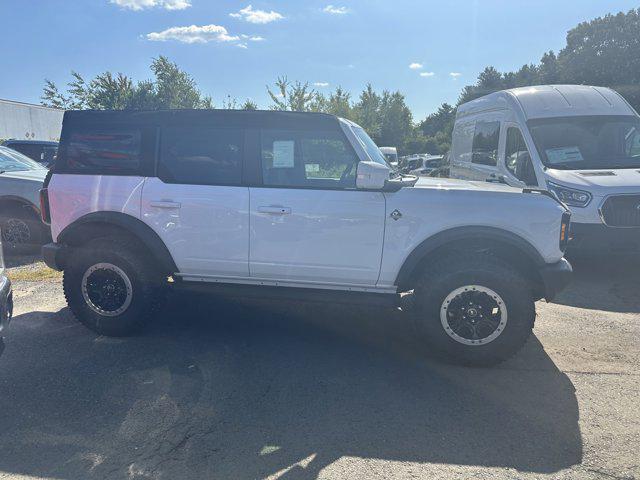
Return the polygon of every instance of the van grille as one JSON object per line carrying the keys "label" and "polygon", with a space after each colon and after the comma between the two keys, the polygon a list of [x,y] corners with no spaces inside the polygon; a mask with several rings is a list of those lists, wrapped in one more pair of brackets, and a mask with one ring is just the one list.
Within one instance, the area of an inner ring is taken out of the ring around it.
{"label": "van grille", "polygon": [[621,195],[617,196],[612,196],[608,197],[601,208],[601,212],[604,223],[608,226],[615,227],[640,227],[640,195]]}

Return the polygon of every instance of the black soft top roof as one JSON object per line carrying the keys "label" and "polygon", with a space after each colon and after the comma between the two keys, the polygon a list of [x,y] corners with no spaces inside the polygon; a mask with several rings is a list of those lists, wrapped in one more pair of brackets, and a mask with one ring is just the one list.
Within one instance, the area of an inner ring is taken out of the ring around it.
{"label": "black soft top roof", "polygon": [[337,116],[322,113],[252,110],[192,109],[179,109],[177,110],[156,110],[152,111],[140,110],[71,110],[64,113],[63,128],[76,128],[87,125],[114,125],[121,124],[147,126],[161,126],[165,125],[184,126],[203,125],[254,128],[266,128],[316,130],[332,130],[340,127]]}

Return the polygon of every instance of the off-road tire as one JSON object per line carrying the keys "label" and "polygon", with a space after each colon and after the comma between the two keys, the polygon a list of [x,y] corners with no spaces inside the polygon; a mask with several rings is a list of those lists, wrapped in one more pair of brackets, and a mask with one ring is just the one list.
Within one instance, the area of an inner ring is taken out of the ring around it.
{"label": "off-road tire", "polygon": [[[500,258],[487,254],[461,254],[442,258],[426,268],[416,283],[411,311],[416,328],[426,342],[436,354],[450,362],[470,366],[492,366],[507,360],[522,348],[531,334],[535,319],[535,306],[533,298],[532,286],[525,276]],[[441,309],[447,296],[459,288],[468,285],[477,285],[491,289],[502,298],[508,312],[507,322],[500,334],[487,344],[467,345],[460,343],[447,334],[441,320]]]}
{"label": "off-road tire", "polygon": [[[143,247],[129,240],[118,238],[102,238],[91,241],[85,246],[74,249],[70,262],[64,269],[63,288],[68,305],[78,321],[93,331],[101,335],[118,337],[131,335],[140,332],[154,317],[165,292],[162,274],[153,266],[153,262]],[[93,310],[85,299],[82,289],[83,277],[90,267],[101,263],[111,264],[122,270],[130,280],[132,296],[130,303],[123,312],[115,316],[105,316]]]}

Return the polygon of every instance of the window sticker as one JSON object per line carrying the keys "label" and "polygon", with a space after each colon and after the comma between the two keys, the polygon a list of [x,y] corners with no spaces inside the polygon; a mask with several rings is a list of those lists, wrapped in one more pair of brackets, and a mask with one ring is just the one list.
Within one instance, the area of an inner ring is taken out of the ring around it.
{"label": "window sticker", "polygon": [[273,141],[273,168],[294,168],[294,141]]}
{"label": "window sticker", "polygon": [[546,154],[550,164],[557,164],[569,162],[579,162],[584,160],[578,147],[574,146],[575,147],[565,147],[549,149],[546,150]]}
{"label": "window sticker", "polygon": [[306,164],[305,167],[305,171],[307,174],[318,173],[320,170],[320,165],[318,164]]}

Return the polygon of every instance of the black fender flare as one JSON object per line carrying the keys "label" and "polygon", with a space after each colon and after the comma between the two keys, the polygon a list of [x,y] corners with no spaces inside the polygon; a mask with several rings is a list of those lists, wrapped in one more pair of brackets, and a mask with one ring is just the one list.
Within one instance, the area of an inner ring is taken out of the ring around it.
{"label": "black fender flare", "polygon": [[521,251],[538,269],[547,263],[534,246],[525,239],[515,233],[495,227],[475,226],[464,226],[442,231],[426,239],[416,246],[405,260],[397,275],[395,284],[401,290],[409,285],[415,270],[428,255],[440,247],[456,241],[471,239],[505,243]]}
{"label": "black fender flare", "polygon": [[104,211],[100,212],[95,212],[84,215],[65,227],[60,233],[57,238],[57,243],[72,246],[74,245],[74,238],[78,232],[92,225],[98,226],[103,225],[114,225],[128,232],[139,239],[157,261],[163,271],[169,273],[173,273],[178,271],[177,267],[173,258],[167,247],[156,232],[149,226],[139,219],[124,213],[112,211]]}

